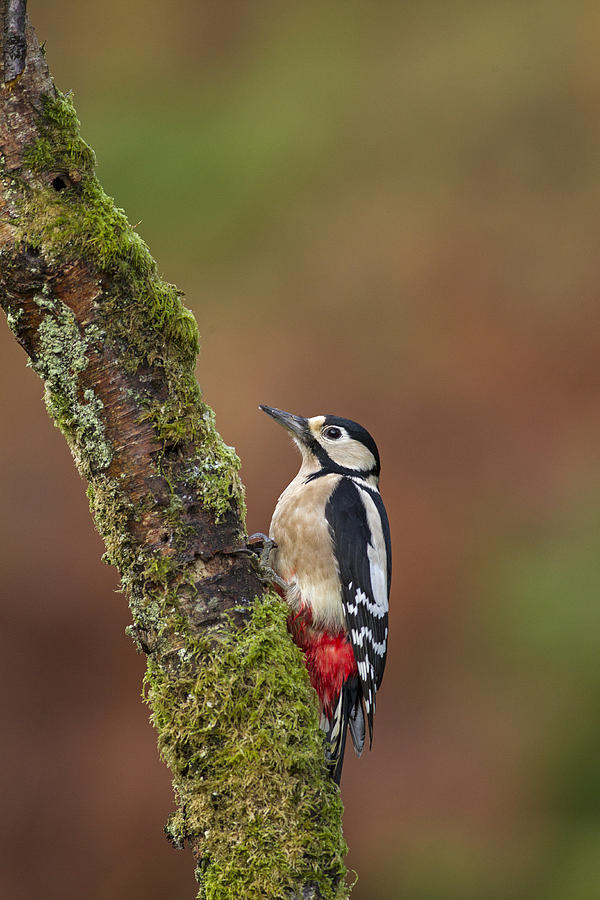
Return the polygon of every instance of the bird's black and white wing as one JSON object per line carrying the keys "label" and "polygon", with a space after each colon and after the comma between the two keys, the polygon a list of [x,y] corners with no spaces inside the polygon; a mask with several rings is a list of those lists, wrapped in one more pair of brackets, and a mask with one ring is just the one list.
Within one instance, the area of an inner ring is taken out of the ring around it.
{"label": "bird's black and white wing", "polygon": [[357,664],[362,692],[369,725],[369,735],[372,742],[373,715],[375,707],[375,697],[383,676],[387,649],[388,623],[388,605],[391,576],[391,545],[389,525],[385,509],[378,491],[348,477],[341,477],[326,506],[326,515],[330,528],[342,586],[342,596],[347,628]]}

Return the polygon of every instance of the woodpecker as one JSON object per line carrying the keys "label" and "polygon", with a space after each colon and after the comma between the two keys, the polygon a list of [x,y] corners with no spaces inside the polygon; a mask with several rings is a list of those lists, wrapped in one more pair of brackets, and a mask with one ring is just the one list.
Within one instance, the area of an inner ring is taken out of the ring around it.
{"label": "woodpecker", "polygon": [[376,694],[382,680],[387,653],[388,607],[391,576],[391,541],[387,515],[378,489],[380,462],[376,444],[367,430],[355,422],[332,415],[319,415],[307,418],[263,405],[258,407],[290,432],[302,456],[300,470],[278,499],[268,534],[272,544],[268,560],[289,606],[288,629],[295,643],[304,652],[306,668],[320,701],[321,727],[327,738],[327,756],[335,783],[340,783],[348,728],[358,757],[365,746],[365,711],[371,747]]}

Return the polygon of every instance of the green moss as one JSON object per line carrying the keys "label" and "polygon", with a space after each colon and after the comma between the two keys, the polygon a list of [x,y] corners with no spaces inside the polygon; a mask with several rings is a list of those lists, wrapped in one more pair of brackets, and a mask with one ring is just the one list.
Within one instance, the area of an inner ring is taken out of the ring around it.
{"label": "green moss", "polygon": [[225,444],[216,428],[214,411],[209,407],[204,405],[201,415],[203,434],[202,443],[203,453],[191,463],[203,503],[208,507],[214,509],[218,519],[234,501],[243,520],[246,511],[243,485],[239,473],[241,463],[234,448]]}
{"label": "green moss", "polygon": [[143,577],[146,583],[162,585],[166,583],[169,577],[173,572],[177,562],[168,556],[157,555],[150,558],[145,567]]}
{"label": "green moss", "polygon": [[94,473],[107,469],[112,459],[112,448],[105,436],[101,412],[104,405],[91,389],[80,390],[79,376],[88,366],[87,338],[81,333],[71,310],[60,301],[42,296],[40,305],[58,310],[44,315],[38,329],[38,346],[33,368],[45,379],[45,399],[48,412],[65,435],[72,451],[79,469],[88,480]]}
{"label": "green moss", "polygon": [[[197,329],[193,315],[181,303],[177,288],[159,279],[155,263],[144,241],[130,225],[125,214],[104,191],[94,175],[95,156],[79,135],[79,124],[71,99],[59,93],[44,98],[42,116],[39,123],[40,137],[25,151],[23,163],[41,178],[32,186],[19,182],[21,212],[18,239],[43,253],[47,261],[84,258],[97,264],[99,268],[127,281],[118,285],[115,300],[136,313],[136,325],[140,326],[139,313],[143,312],[144,324],[195,356],[198,350]],[[68,178],[68,188],[58,191],[53,187],[51,175],[62,171]]]}
{"label": "green moss", "polygon": [[[41,250],[49,262],[58,256],[63,260],[84,258],[96,263],[100,269],[129,280],[123,305],[143,308],[147,325],[197,354],[198,346],[197,330],[193,316],[180,302],[180,294],[174,286],[164,282],[158,277],[156,266],[144,241],[130,225],[124,212],[115,206],[113,199],[106,195],[94,174],[95,158],[93,152],[80,136],[78,120],[70,98],[58,93],[44,98],[43,113],[39,122],[40,137],[24,153],[23,163],[41,178],[31,187],[21,183],[19,238],[29,246]],[[51,176],[57,172],[65,172],[71,184],[59,192],[52,185]]]}
{"label": "green moss", "polygon": [[[189,453],[184,477],[187,484],[196,489],[203,505],[215,511],[217,520],[235,503],[243,518],[245,514],[244,488],[239,475],[241,463],[234,449],[224,443],[216,428],[214,411],[201,401],[201,393],[195,378],[190,375],[182,375],[175,388],[163,402],[153,399],[145,403],[146,410],[141,418],[152,422],[165,450],[191,444],[190,450],[196,449],[196,453]],[[169,465],[162,457],[159,464],[162,472],[170,481]]]}
{"label": "green moss", "polygon": [[177,589],[182,577],[177,560],[172,556],[162,556],[158,552],[146,561],[141,578],[143,590],[133,597],[130,605],[135,625],[143,629],[147,636],[153,651],[167,644],[171,649],[178,640],[178,635],[184,631],[186,626],[180,610]]}
{"label": "green moss", "polygon": [[215,430],[213,440],[210,444],[204,443],[203,453],[190,461],[190,473],[196,482],[203,505],[214,510],[217,522],[234,501],[243,520],[246,511],[243,485],[239,476],[240,461],[234,448],[226,445]]}
{"label": "green moss", "polygon": [[155,330],[162,333],[166,338],[174,341],[180,346],[188,346],[195,356],[199,349],[198,335],[196,321],[191,311],[183,306],[180,299],[184,294],[173,285],[162,281],[158,280],[142,287],[139,300],[145,304],[151,323]]}
{"label": "green moss", "polygon": [[[286,607],[279,598],[271,596],[256,601],[252,617],[241,633],[220,634],[202,640],[187,638],[176,653],[169,674],[151,657],[145,683],[162,757],[174,774],[174,787],[180,808],[167,823],[168,834],[179,845],[190,839],[202,853],[201,884],[207,900],[285,897],[297,883],[318,882],[323,898],[346,898],[344,856],[347,850],[340,827],[341,807],[339,791],[326,776],[322,735],[319,730],[317,705],[298,649],[290,641],[285,628]],[[324,875],[321,869],[323,859],[331,859],[331,871]],[[341,879],[335,890],[330,883]]]}
{"label": "green moss", "polygon": [[[24,163],[37,177],[33,182],[17,181],[16,188],[20,210],[17,239],[24,245],[38,250],[49,263],[86,259],[108,275],[98,313],[102,333],[118,347],[121,362],[132,373],[144,364],[163,368],[168,389],[164,400],[137,398],[146,408],[145,418],[152,422],[164,450],[185,445],[192,460],[186,476],[194,482],[202,503],[221,517],[233,503],[244,513],[243,489],[239,477],[239,461],[233,449],[225,445],[216,431],[212,411],[203,403],[193,370],[199,347],[197,327],[192,313],[181,304],[181,291],[158,277],[156,266],[142,238],[130,227],[125,215],[104,192],[94,175],[94,154],[80,137],[78,121],[70,99],[60,94],[44,99],[39,138],[25,153]],[[96,403],[89,401],[84,415],[79,415],[86,436],[92,437],[94,416],[100,411]],[[60,396],[50,400],[51,412],[67,425],[65,408]],[[53,188],[51,175],[63,171],[69,178],[68,186],[59,192]],[[158,465],[174,492],[177,487],[164,453]],[[40,305],[51,301],[40,294]],[[93,340],[89,329],[85,339]]]}
{"label": "green moss", "polygon": [[[106,544],[105,562],[118,568],[123,586],[127,594],[134,624],[125,629],[140,650],[156,649],[166,636],[171,636],[177,628],[183,627],[177,596],[177,573],[181,566],[174,554],[148,553],[132,541],[132,520],[141,516],[143,504],[135,508],[116,479],[100,475],[87,488],[91,511],[98,529]],[[145,644],[140,643],[140,635],[143,631]]]}
{"label": "green moss", "polygon": [[[38,175],[45,176],[48,180],[23,193],[22,201],[33,215],[27,216],[27,233],[29,245],[44,250],[47,259],[52,260],[53,250],[63,258],[66,250],[73,258],[83,255],[94,257],[102,267],[118,260],[127,260],[139,274],[149,274],[156,268],[143,241],[130,227],[123,211],[115,207],[111,198],[107,197],[94,176],[95,155],[79,134],[79,124],[71,99],[59,93],[43,98],[43,111],[37,126],[41,135],[24,153],[23,164]],[[50,176],[57,173],[65,173],[71,184],[70,188],[57,192],[52,185]]]}
{"label": "green moss", "polygon": [[106,195],[94,177],[84,175],[80,182],[60,192],[55,190],[50,183],[41,183],[34,188],[24,188],[20,198],[21,208],[25,214],[26,230],[21,229],[19,235],[28,245],[42,252],[49,262],[54,262],[57,258],[74,260],[83,257],[96,262],[99,267],[115,271],[129,265],[138,277],[155,275],[154,263],[143,240],[130,226],[123,211],[115,207],[112,199]]}
{"label": "green moss", "polygon": [[142,421],[151,421],[155,427],[158,437],[166,444],[172,447],[177,447],[189,442],[196,443],[204,433],[203,422],[203,413],[206,408],[202,402],[200,388],[191,373],[183,373],[175,391],[170,392],[168,396],[162,401],[156,399],[142,400],[142,404],[146,410],[141,417]]}
{"label": "green moss", "polygon": [[37,172],[61,166],[67,174],[71,169],[92,173],[95,166],[95,155],[91,148],[81,139],[79,132],[79,122],[70,97],[57,92],[55,96],[46,95],[42,101],[43,115],[39,124],[40,138],[24,153],[24,164]]}

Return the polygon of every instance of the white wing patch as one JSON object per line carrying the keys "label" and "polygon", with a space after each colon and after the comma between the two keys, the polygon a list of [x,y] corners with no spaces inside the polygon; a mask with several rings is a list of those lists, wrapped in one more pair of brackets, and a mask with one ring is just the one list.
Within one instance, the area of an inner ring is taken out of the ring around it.
{"label": "white wing patch", "polygon": [[385,540],[378,511],[369,491],[360,488],[359,493],[367,514],[367,521],[371,534],[372,542],[367,549],[373,593],[373,604],[369,604],[369,612],[381,618],[388,612],[389,606],[387,580],[387,558]]}

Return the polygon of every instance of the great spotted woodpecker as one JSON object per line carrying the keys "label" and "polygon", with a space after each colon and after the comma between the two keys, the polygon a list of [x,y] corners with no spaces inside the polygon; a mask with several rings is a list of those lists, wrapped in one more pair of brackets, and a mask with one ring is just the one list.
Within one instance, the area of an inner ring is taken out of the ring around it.
{"label": "great spotted woodpecker", "polygon": [[327,738],[327,754],[333,778],[339,786],[348,727],[357,756],[361,754],[365,740],[364,702],[371,746],[376,694],[384,673],[388,632],[388,603],[391,575],[391,548],[389,524],[378,488],[380,464],[377,446],[368,431],[355,422],[327,414],[306,418],[263,405],[259,407],[291,433],[302,455],[301,469],[278,499],[271,523],[269,536],[273,543],[268,563],[281,582],[289,608],[288,628],[294,641],[304,653],[307,670],[320,701],[321,727]]}

